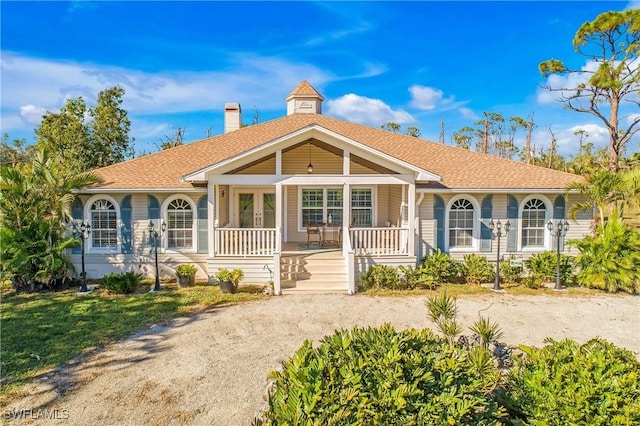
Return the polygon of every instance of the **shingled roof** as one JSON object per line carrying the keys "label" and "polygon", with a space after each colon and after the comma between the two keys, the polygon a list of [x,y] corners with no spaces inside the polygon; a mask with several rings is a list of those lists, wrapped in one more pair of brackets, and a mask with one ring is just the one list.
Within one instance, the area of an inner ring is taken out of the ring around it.
{"label": "shingled roof", "polygon": [[96,170],[104,182],[91,188],[110,190],[177,189],[192,188],[193,184],[180,180],[183,176],[260,146],[310,126],[316,125],[422,169],[443,177],[442,181],[428,185],[446,190],[522,190],[526,189],[545,190],[562,190],[571,182],[581,180],[580,176],[517,162],[387,131],[318,114],[294,114],[217,136],[208,138]]}

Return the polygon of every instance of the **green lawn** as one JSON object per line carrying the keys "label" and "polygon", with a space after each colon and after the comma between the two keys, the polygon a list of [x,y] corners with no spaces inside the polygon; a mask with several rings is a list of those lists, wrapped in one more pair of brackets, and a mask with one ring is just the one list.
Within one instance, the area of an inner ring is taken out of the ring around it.
{"label": "green lawn", "polygon": [[224,304],[263,299],[263,296],[250,287],[236,294],[222,294],[216,286],[198,286],[180,289],[168,285],[166,290],[154,294],[146,292],[129,296],[108,294],[99,290],[88,295],[79,296],[73,291],[51,293],[13,294],[4,295],[0,301],[0,358],[2,387],[0,391],[0,403],[28,380],[66,362],[86,350],[114,341],[146,326],[197,310]]}

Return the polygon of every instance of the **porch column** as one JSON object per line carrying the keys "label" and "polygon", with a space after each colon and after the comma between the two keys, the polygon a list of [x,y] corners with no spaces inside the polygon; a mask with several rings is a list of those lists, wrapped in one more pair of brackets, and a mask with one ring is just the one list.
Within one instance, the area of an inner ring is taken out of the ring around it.
{"label": "porch column", "polygon": [[[278,182],[275,186],[275,191],[276,215],[275,219],[276,235],[276,247],[273,259],[273,263],[274,272],[273,277],[274,295],[281,295],[281,274],[280,276],[281,264],[282,226],[282,214],[283,210],[282,205],[282,184]],[[277,153],[275,158],[278,158]]]}
{"label": "porch column", "polygon": [[[342,240],[343,254],[347,255],[347,247],[351,248],[350,237],[350,232],[349,234],[351,219],[351,206],[350,185],[347,183],[343,183],[343,209],[342,232]],[[348,246],[344,243],[349,239],[349,243]]]}
{"label": "porch column", "polygon": [[408,189],[408,223],[409,227],[408,248],[408,255],[413,256],[415,252],[415,246],[416,234],[415,230],[416,214],[416,187],[415,183],[410,183]]}
{"label": "porch column", "polygon": [[208,254],[210,258],[215,257],[215,248],[214,244],[215,238],[215,202],[214,198],[216,185],[213,184],[210,179],[208,183],[207,190],[207,227],[208,249]]}
{"label": "porch column", "polygon": [[282,184],[278,182],[275,186],[275,202],[276,206],[275,217],[276,239],[276,250],[279,254],[281,252],[282,234],[282,220],[283,212],[282,199],[283,201],[282,192]]}

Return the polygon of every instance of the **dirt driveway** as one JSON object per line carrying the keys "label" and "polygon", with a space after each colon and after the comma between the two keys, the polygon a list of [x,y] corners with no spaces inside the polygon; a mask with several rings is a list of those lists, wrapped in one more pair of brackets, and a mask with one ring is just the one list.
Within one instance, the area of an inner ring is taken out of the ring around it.
{"label": "dirt driveway", "polygon": [[[176,320],[167,326],[156,326],[86,356],[82,363],[67,366],[46,379],[26,387],[27,396],[3,409],[6,417],[7,410],[28,410],[29,420],[15,423],[94,425],[248,425],[264,405],[263,396],[268,372],[278,367],[280,361],[291,356],[305,339],[317,340],[339,328],[350,328],[355,325],[376,326],[388,322],[398,329],[434,327],[426,317],[425,297],[383,298],[362,295],[295,295],[276,297],[263,301],[219,308]],[[486,295],[465,297],[458,300],[460,322],[467,328],[477,317],[479,312],[500,324],[504,333],[503,342],[513,345],[522,343],[541,346],[545,337],[557,339],[569,338],[582,342],[598,336],[640,354],[640,297],[626,296],[572,297],[565,295],[516,296],[491,293]],[[42,420],[47,414],[59,420]]]}

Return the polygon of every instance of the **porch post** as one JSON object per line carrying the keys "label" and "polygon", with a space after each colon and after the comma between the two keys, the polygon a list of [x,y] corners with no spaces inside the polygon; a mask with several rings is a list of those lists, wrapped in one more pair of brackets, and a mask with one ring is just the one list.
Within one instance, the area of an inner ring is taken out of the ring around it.
{"label": "porch post", "polygon": [[283,200],[282,193],[282,183],[276,183],[275,188],[275,200],[276,208],[275,215],[276,239],[276,250],[279,254],[281,252],[282,234],[282,214],[283,210],[282,201]]}
{"label": "porch post", "polygon": [[408,189],[408,223],[409,227],[408,244],[408,255],[413,256],[415,252],[415,241],[416,237],[415,233],[416,203],[416,187],[415,183],[410,183]]}
{"label": "porch post", "polygon": [[207,227],[208,249],[208,254],[210,258],[215,257],[215,248],[214,244],[215,238],[215,210],[214,206],[215,200],[214,201],[215,191],[215,186],[210,178],[207,187]]}
{"label": "porch post", "polygon": [[[347,183],[343,183],[343,217],[342,224],[343,254],[346,255],[347,245],[344,244],[345,239],[350,238],[350,234],[351,214],[351,206],[350,185]],[[349,243],[348,247],[351,247],[351,244]]]}

